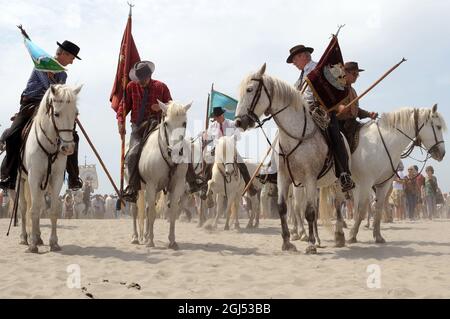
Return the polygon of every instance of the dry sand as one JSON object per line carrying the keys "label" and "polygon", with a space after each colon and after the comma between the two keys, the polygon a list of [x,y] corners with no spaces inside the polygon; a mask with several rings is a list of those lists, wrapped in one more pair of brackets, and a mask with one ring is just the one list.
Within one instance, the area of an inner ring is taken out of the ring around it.
{"label": "dry sand", "polygon": [[[168,223],[157,219],[155,226],[155,248],[131,245],[131,220],[59,220],[59,242],[62,248],[61,252],[49,252],[49,246],[40,247],[40,255],[24,253],[26,247],[18,245],[20,228],[14,228],[9,237],[5,235],[9,220],[3,218],[0,222],[0,298],[88,298],[85,293],[90,293],[95,298],[450,298],[450,220],[407,222],[382,225],[382,232],[388,243],[383,245],[374,244],[371,231],[362,228],[359,237],[360,243],[338,249],[333,247],[332,236],[323,228],[319,229],[325,248],[319,250],[319,255],[305,255],[306,242],[295,242],[299,253],[282,253],[279,220],[262,220],[260,229],[222,231],[223,220],[219,230],[209,231],[197,228],[195,222],[177,222],[176,233],[180,251],[167,250]],[[73,264],[80,265],[81,288],[68,288],[67,283],[68,276],[67,267]],[[380,267],[381,288],[368,288],[368,265],[376,265]],[[44,219],[41,223],[44,242],[48,244],[50,221]]]}

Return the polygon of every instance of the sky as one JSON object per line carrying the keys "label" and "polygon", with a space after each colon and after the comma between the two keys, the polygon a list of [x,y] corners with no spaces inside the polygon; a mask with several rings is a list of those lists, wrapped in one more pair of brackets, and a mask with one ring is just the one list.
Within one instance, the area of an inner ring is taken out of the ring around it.
{"label": "sky", "polygon": [[[135,0],[133,12],[133,34],[141,59],[153,61],[157,66],[153,77],[167,84],[174,100],[184,103],[194,102],[188,113],[188,136],[196,136],[204,127],[207,96],[213,82],[216,90],[236,98],[241,80],[266,62],[268,74],[292,83],[298,78],[299,72],[294,66],[285,63],[290,48],[300,43],[315,48],[313,59],[318,61],[339,25],[345,24],[338,37],[345,61],[358,61],[361,68],[365,69],[354,86],[357,92],[362,92],[403,57],[409,59],[359,102],[361,107],[369,111],[387,112],[403,107],[430,107],[437,102],[446,121],[450,120],[450,1],[442,0],[419,1],[415,0],[362,1],[244,0]],[[34,42],[49,53],[54,53],[57,41],[69,40],[82,47],[79,55],[82,59],[69,66],[67,85],[84,84],[79,99],[80,120],[100,153],[117,184],[119,183],[120,141],[114,112],[110,106],[109,99],[115,75],[120,45],[129,10],[126,0],[16,1],[0,0],[0,84],[2,88],[2,104],[0,110],[0,130],[10,126],[9,118],[19,109],[19,97],[25,86],[33,66],[16,25],[22,24]],[[259,131],[244,133],[238,149],[246,157],[261,159],[269,146]],[[81,137],[79,156],[80,163],[96,164],[100,186],[99,193],[113,193],[113,189],[85,139]],[[448,156],[441,162],[432,161],[440,186],[444,192],[450,191],[450,160]],[[274,136],[274,124],[268,124],[269,135]],[[407,159],[406,165],[415,164]],[[421,157],[420,151],[414,156]],[[446,132],[444,139],[449,140]]]}

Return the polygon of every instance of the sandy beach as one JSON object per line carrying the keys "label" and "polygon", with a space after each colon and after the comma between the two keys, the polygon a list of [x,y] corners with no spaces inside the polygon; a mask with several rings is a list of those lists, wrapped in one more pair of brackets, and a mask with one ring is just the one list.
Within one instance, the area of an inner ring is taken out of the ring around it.
{"label": "sandy beach", "polygon": [[[220,229],[212,231],[198,228],[196,222],[178,222],[176,233],[180,251],[167,250],[168,223],[162,220],[156,220],[155,248],[148,248],[144,245],[131,245],[131,220],[59,220],[59,242],[62,248],[62,252],[49,252],[49,246],[40,247],[40,255],[24,253],[26,247],[18,245],[20,228],[14,228],[9,237],[5,236],[9,220],[1,219],[0,228],[3,237],[0,243],[0,298],[103,298],[450,298],[450,220],[407,222],[382,225],[383,234],[388,243],[384,245],[374,244],[371,230],[361,229],[359,243],[339,249],[333,247],[332,236],[323,227],[319,229],[325,248],[319,249],[319,255],[305,255],[306,242],[295,242],[299,253],[286,253],[281,251],[279,220],[262,220],[260,229],[224,231]],[[73,269],[80,269],[81,287],[68,288],[68,277],[73,274]],[[366,284],[374,268],[379,270],[379,288]],[[41,224],[44,242],[48,243],[50,220],[43,220]]]}

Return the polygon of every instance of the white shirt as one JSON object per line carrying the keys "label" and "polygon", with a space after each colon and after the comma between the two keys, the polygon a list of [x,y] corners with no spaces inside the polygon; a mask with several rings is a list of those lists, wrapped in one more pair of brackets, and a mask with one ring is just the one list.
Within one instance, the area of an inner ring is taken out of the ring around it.
{"label": "white shirt", "polygon": [[209,127],[207,131],[207,140],[210,141],[214,141],[214,147],[217,143],[219,138],[223,136],[236,136],[236,140],[240,140],[240,133],[239,129],[236,128],[235,123],[234,121],[227,119],[226,118],[222,124],[222,129],[220,124],[216,121],[212,122]]}
{"label": "white shirt", "polygon": [[299,90],[301,89],[305,81],[307,75],[313,70],[314,70],[318,63],[311,60],[308,64],[306,64],[301,74],[299,79],[295,82],[294,86]]}

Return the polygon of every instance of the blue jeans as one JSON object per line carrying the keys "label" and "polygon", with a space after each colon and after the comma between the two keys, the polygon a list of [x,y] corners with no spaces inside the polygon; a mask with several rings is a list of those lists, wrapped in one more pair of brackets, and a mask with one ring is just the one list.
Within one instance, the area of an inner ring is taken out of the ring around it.
{"label": "blue jeans", "polygon": [[415,214],[415,210],[417,202],[417,199],[416,194],[412,194],[407,192],[405,193],[406,197],[406,209],[407,217],[411,219],[414,219]]}
{"label": "blue jeans", "polygon": [[434,195],[427,195],[426,198],[426,202],[428,218],[431,219],[435,216],[436,208],[436,196]]}

